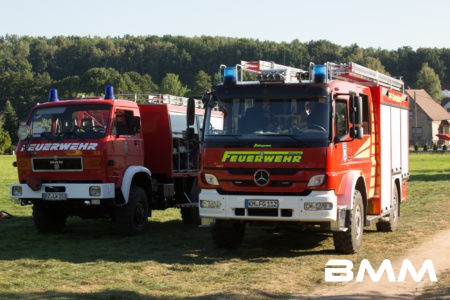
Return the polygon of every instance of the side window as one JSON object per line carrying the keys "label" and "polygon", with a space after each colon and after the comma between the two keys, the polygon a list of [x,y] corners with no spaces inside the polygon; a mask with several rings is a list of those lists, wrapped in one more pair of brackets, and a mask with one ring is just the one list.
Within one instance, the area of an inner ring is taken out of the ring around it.
{"label": "side window", "polygon": [[338,137],[342,137],[348,134],[348,117],[347,102],[345,101],[339,101],[339,100],[335,102],[335,120],[336,136]]}
{"label": "side window", "polygon": [[363,115],[363,125],[364,135],[367,135],[371,133],[370,122],[370,117],[368,100],[368,96],[364,94],[359,95],[362,97]]}
{"label": "side window", "polygon": [[117,136],[122,135],[134,135],[135,133],[133,127],[133,112],[134,111],[117,109],[116,111],[115,118],[115,133]]}

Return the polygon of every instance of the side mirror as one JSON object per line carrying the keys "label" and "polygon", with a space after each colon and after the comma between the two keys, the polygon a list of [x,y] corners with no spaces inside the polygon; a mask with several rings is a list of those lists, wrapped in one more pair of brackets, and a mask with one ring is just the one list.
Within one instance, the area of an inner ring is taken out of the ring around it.
{"label": "side mirror", "polygon": [[187,127],[193,126],[195,121],[195,100],[194,98],[190,98],[188,99],[187,108]]}
{"label": "side mirror", "polygon": [[354,125],[351,129],[351,130],[350,134],[352,138],[361,139],[363,138],[364,131],[362,126],[363,118],[363,116],[362,97],[354,95],[352,96],[351,111],[351,121]]}
{"label": "side mirror", "polygon": [[363,120],[362,111],[363,111],[362,106],[362,97],[358,96],[354,96],[353,99],[353,105],[355,113],[354,123],[359,125],[362,124],[362,118]]}

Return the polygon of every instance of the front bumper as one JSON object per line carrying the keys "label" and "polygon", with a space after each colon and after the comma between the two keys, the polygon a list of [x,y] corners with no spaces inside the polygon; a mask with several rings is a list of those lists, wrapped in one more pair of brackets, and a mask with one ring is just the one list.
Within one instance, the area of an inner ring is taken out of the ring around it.
{"label": "front bumper", "polygon": [[[199,206],[200,216],[205,219],[227,219],[257,221],[287,221],[317,223],[329,222],[331,230],[345,230],[344,226],[345,222],[346,208],[337,206],[337,197],[333,191],[313,191],[307,196],[262,195],[221,195],[216,190],[210,189],[206,189],[201,191],[199,198]],[[269,210],[264,208],[250,209],[246,207],[246,200],[278,200],[278,208],[270,209],[270,215],[268,214]],[[329,209],[305,210],[305,203],[309,205],[317,203],[321,205],[327,205]]]}
{"label": "front bumper", "polygon": [[[33,190],[26,184],[14,184],[10,186],[10,197],[14,199],[23,200],[30,200],[43,199],[45,193],[63,193],[66,199],[63,200],[80,199],[86,200],[101,199],[115,199],[115,187],[114,183],[82,183],[78,184],[72,183],[44,183],[37,192]],[[93,190],[95,190],[96,194],[92,194]]]}

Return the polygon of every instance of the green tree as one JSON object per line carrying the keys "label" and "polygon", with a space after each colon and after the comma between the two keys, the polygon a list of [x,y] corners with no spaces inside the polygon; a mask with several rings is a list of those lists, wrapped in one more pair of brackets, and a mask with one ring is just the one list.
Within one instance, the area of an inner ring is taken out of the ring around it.
{"label": "green tree", "polygon": [[7,100],[4,108],[3,115],[4,125],[3,123],[3,128],[9,135],[11,139],[11,141],[13,145],[17,145],[18,140],[16,132],[17,132],[18,126],[18,120],[17,115],[14,109],[9,100]]}
{"label": "green tree", "polygon": [[9,133],[5,130],[3,130],[4,120],[3,115],[1,115],[0,118],[0,155],[4,154],[10,151],[12,143],[11,140]]}
{"label": "green tree", "polygon": [[167,73],[165,77],[162,79],[161,86],[161,92],[165,94],[169,94],[178,96],[182,96],[186,95],[189,91],[190,90],[186,86],[182,85],[182,84],[179,78],[179,75],[171,73]]}
{"label": "green tree", "polygon": [[81,80],[83,91],[89,94],[98,96],[103,92],[106,85],[110,85],[114,86],[116,92],[121,90],[120,84],[121,82],[121,77],[118,71],[112,68],[92,68],[85,72],[82,77]]}
{"label": "green tree", "polygon": [[210,88],[212,84],[211,77],[205,71],[201,70],[197,73],[197,74],[195,78],[194,83],[192,94],[196,96],[201,95],[208,89]]}
{"label": "green tree", "polygon": [[436,102],[440,103],[442,97],[441,92],[442,91],[441,87],[441,83],[438,76],[431,67],[429,67],[427,63],[422,64],[422,68],[417,75],[416,87],[419,88],[425,89]]}

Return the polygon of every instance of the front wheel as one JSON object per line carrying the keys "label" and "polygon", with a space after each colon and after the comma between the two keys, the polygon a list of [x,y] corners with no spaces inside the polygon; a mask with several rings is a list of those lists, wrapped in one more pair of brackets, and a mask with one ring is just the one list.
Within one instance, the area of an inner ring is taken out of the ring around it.
{"label": "front wheel", "polygon": [[67,215],[65,211],[57,204],[39,203],[35,203],[33,206],[33,219],[35,227],[39,233],[58,233],[62,232],[64,228],[66,223]]}
{"label": "front wheel", "polygon": [[118,232],[125,235],[130,235],[139,233],[144,230],[145,226],[148,222],[149,210],[149,206],[147,198],[145,191],[142,187],[132,185],[128,202],[125,206],[115,208],[115,220]]}
{"label": "front wheel", "polygon": [[363,232],[364,220],[364,209],[361,192],[359,190],[355,190],[353,197],[353,208],[347,216],[346,220],[346,224],[348,229],[344,232],[334,232],[333,235],[334,244],[336,251],[346,254],[350,254],[354,253],[358,251],[361,245]]}
{"label": "front wheel", "polygon": [[216,246],[220,248],[231,249],[238,248],[241,244],[244,236],[245,230],[245,223],[238,221],[221,220],[217,220],[211,229],[212,238]]}
{"label": "front wheel", "polygon": [[201,224],[201,219],[199,213],[199,208],[197,207],[182,207],[181,210],[182,219],[184,223],[184,224],[191,225],[197,225]]}

